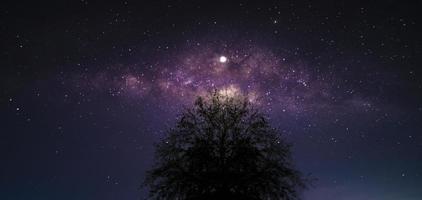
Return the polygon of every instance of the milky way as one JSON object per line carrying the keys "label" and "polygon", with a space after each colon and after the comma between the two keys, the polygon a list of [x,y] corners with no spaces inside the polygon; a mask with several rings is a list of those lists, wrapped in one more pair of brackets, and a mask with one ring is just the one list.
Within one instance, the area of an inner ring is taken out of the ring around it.
{"label": "milky way", "polygon": [[[76,75],[75,85],[83,90],[90,89],[92,94],[106,92],[110,95],[125,98],[131,98],[139,101],[148,96],[154,96],[161,100],[170,101],[177,104],[189,105],[196,97],[205,95],[212,91],[224,91],[240,93],[248,97],[250,101],[270,112],[285,112],[295,115],[324,115],[342,110],[357,112],[369,112],[375,110],[374,103],[367,97],[357,94],[352,90],[343,90],[341,99],[336,93],[343,84],[335,74],[315,71],[305,60],[294,58],[285,53],[275,53],[271,49],[250,41],[239,44],[228,44],[208,41],[207,43],[198,42],[193,45],[187,45],[182,51],[170,52],[164,55],[167,59],[152,61],[156,63],[148,66],[139,66],[131,70],[126,66],[121,66],[117,72],[112,70],[100,71],[93,74]],[[225,61],[220,61],[223,56]]]}

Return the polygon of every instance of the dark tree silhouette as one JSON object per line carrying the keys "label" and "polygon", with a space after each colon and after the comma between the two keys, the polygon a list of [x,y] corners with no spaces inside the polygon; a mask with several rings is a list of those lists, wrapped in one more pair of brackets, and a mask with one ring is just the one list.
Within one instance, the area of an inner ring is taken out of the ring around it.
{"label": "dark tree silhouette", "polygon": [[233,96],[223,95],[215,92],[206,97],[199,97],[196,101],[194,107],[185,111],[182,115],[175,128],[169,131],[168,135],[157,145],[155,167],[147,173],[146,184],[150,189],[150,198],[155,199],[200,200],[215,199],[268,200],[278,199],[287,200],[299,199],[299,192],[307,186],[299,171],[293,168],[290,156],[290,146],[285,143],[275,129],[271,128],[265,116],[252,106],[247,99],[239,96]]}

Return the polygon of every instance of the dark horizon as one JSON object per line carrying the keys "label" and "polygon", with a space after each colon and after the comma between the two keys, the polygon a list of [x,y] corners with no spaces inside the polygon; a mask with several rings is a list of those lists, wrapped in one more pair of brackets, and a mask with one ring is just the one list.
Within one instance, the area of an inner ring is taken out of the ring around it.
{"label": "dark horizon", "polygon": [[144,199],[147,195],[147,189],[140,189],[146,170],[151,168],[155,143],[174,125],[183,108],[191,106],[196,97],[212,90],[229,93],[242,93],[268,115],[271,125],[277,128],[293,147],[293,161],[303,174],[310,173],[319,180],[303,194],[305,200],[335,199],[340,200],[416,200],[422,198],[422,80],[421,1],[384,1],[356,2],[338,1],[331,3],[309,1],[223,2],[170,1],[119,1],[103,3],[83,1],[2,2],[0,8],[1,50],[0,69],[1,91],[0,96],[1,126],[0,153],[4,161],[0,167],[0,199],[103,199]]}

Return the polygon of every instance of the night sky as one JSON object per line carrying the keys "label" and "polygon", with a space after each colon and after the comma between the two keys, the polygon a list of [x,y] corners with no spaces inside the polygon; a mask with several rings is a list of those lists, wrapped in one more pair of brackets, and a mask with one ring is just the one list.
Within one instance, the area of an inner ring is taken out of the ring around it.
{"label": "night sky", "polygon": [[48,200],[117,200],[142,199],[147,196],[147,190],[140,187],[147,169],[151,168],[155,143],[173,126],[178,115],[184,108],[189,107],[197,96],[215,90],[231,94],[242,94],[269,116],[271,124],[278,129],[293,146],[294,163],[304,173],[318,179],[304,194],[304,200],[422,200],[422,1],[334,1],[330,2],[302,1],[217,2],[181,1],[125,1],[110,3],[97,3],[89,0],[57,2],[0,2],[0,93],[0,199],[9,200],[39,199]]}

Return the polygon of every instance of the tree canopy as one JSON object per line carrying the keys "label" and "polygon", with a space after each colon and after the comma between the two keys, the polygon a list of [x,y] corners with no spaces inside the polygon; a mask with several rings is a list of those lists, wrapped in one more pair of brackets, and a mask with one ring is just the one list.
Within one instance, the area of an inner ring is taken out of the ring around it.
{"label": "tree canopy", "polygon": [[290,145],[287,144],[276,130],[270,126],[268,119],[245,98],[240,96],[228,96],[215,92],[206,97],[198,97],[193,107],[185,110],[181,115],[176,125],[156,146],[156,155],[154,167],[147,174],[146,183],[150,189],[150,198],[155,199],[200,200],[215,199],[270,200],[276,199],[289,200],[299,199],[301,189],[306,188],[306,182],[299,171],[294,168],[291,158]]}

